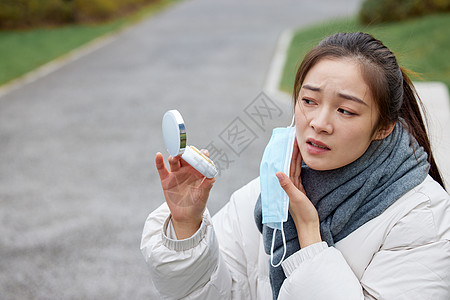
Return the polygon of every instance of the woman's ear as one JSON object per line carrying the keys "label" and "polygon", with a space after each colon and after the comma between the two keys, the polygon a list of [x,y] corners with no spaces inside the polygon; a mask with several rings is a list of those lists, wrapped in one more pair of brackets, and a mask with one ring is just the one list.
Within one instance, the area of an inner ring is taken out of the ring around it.
{"label": "woman's ear", "polygon": [[381,140],[387,137],[392,132],[394,128],[396,123],[394,122],[382,128],[378,129],[374,136],[373,140]]}

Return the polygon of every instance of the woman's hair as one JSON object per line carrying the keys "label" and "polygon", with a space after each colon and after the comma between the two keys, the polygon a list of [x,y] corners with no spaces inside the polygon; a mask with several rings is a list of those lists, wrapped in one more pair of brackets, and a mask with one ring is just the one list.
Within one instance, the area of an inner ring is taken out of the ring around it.
{"label": "woman's hair", "polygon": [[379,118],[374,128],[373,134],[379,129],[386,128],[392,123],[402,121],[402,123],[428,154],[428,161],[430,165],[429,174],[444,187],[443,181],[434,159],[429,140],[419,107],[423,105],[411,81],[404,70],[399,66],[393,53],[381,42],[369,34],[357,32],[355,33],[338,33],[325,38],[314,48],[306,54],[296,74],[293,93],[293,98],[296,103],[302,84],[306,75],[313,66],[323,58],[348,58],[357,61],[360,65],[363,78],[370,89],[379,111]]}

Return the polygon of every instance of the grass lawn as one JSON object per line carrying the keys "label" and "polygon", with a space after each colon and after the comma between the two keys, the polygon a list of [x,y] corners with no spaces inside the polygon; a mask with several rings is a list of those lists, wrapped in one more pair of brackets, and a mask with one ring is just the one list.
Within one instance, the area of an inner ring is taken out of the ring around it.
{"label": "grass lawn", "polygon": [[281,90],[291,93],[293,86],[296,71],[304,55],[323,38],[333,33],[340,32],[362,31],[367,32],[379,39],[394,52],[401,65],[419,74],[419,78],[411,77],[416,81],[443,81],[450,89],[450,35],[447,29],[450,28],[450,14],[438,14],[402,22],[372,26],[360,25],[355,18],[336,20],[300,30],[295,33],[288,52],[280,86]]}
{"label": "grass lawn", "polygon": [[108,22],[96,24],[69,25],[56,28],[39,28],[30,30],[16,31],[0,31],[0,85],[20,76],[74,49],[98,37],[121,29],[140,20],[145,17],[160,11],[178,0],[164,0],[151,4],[128,16]]}

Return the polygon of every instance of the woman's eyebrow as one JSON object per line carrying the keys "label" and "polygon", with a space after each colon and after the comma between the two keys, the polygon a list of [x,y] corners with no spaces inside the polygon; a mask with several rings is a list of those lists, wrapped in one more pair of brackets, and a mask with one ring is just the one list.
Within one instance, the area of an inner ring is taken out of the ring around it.
{"label": "woman's eyebrow", "polygon": [[345,99],[357,102],[358,103],[362,104],[366,106],[368,106],[365,102],[357,97],[350,95],[342,93],[338,93],[338,96]]}
{"label": "woman's eyebrow", "polygon": [[306,84],[307,85],[303,85],[301,88],[307,89],[313,91],[319,92],[322,90],[318,87],[316,87]]}
{"label": "woman's eyebrow", "polygon": [[[359,98],[355,96],[350,95],[343,93],[338,93],[338,96],[347,100],[355,101],[355,102],[368,106],[364,101]],[[306,84],[301,87],[303,89],[307,89],[316,92],[321,92],[321,88],[307,84]]]}

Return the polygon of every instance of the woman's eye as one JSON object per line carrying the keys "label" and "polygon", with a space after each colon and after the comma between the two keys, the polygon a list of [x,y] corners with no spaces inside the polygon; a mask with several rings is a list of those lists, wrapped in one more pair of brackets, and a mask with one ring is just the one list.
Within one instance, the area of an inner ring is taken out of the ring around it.
{"label": "woman's eye", "polygon": [[315,102],[309,99],[303,98],[302,100],[305,104],[309,105],[313,105],[314,103]]}
{"label": "woman's eye", "polygon": [[338,112],[339,112],[343,114],[344,115],[355,115],[355,113],[353,113],[347,110],[340,108],[339,107]]}

